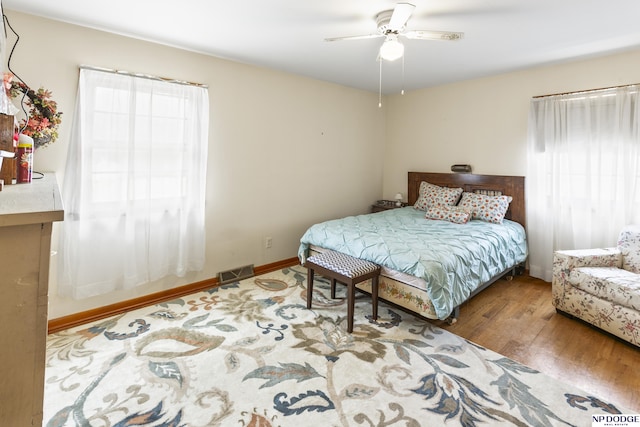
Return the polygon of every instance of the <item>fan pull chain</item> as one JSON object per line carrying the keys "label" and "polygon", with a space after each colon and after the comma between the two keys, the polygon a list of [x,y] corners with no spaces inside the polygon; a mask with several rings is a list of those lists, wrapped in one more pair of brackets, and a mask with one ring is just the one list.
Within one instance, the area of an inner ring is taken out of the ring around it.
{"label": "fan pull chain", "polygon": [[380,58],[379,63],[379,103],[378,107],[381,108],[382,106],[381,98],[382,82],[382,62],[383,62],[382,58]]}
{"label": "fan pull chain", "polygon": [[402,61],[402,84],[401,95],[404,95],[405,75],[405,63],[404,56],[403,54]]}

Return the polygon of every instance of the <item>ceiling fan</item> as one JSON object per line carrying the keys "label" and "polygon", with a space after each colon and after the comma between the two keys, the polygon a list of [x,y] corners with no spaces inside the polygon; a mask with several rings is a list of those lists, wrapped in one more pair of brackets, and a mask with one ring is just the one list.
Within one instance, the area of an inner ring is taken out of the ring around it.
{"label": "ceiling fan", "polygon": [[365,35],[340,37],[325,38],[325,41],[353,40],[386,37],[380,48],[380,58],[390,61],[396,60],[404,55],[404,45],[398,41],[398,37],[404,37],[408,39],[429,40],[438,40],[453,41],[460,40],[465,34],[461,32],[453,32],[422,30],[415,30],[405,31],[407,22],[415,9],[415,5],[408,3],[398,3],[393,10],[386,10],[381,12],[376,15],[377,33]]}

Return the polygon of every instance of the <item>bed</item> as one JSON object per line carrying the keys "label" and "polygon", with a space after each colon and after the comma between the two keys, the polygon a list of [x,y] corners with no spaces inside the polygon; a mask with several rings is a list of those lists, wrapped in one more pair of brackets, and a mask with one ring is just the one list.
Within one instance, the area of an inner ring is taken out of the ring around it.
{"label": "bed", "polygon": [[[379,297],[426,318],[454,321],[458,318],[460,305],[500,278],[513,275],[523,269],[527,254],[525,221],[524,177],[468,174],[408,172],[408,206],[375,213],[346,217],[312,225],[301,238],[298,255],[302,265],[308,256],[330,250],[337,251],[382,265],[379,281]],[[501,201],[499,217],[485,216],[474,203],[479,200]],[[429,191],[440,196],[450,197],[443,208],[432,201],[447,199],[428,199]],[[362,290],[370,292],[370,280],[357,285]]]}

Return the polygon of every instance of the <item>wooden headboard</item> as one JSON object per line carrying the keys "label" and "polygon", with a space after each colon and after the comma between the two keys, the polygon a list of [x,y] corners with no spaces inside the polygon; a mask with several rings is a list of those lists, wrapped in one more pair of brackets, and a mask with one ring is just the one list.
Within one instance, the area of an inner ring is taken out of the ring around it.
{"label": "wooden headboard", "polygon": [[526,228],[525,195],[525,178],[521,176],[512,176],[482,175],[463,173],[439,173],[417,172],[408,172],[408,205],[412,205],[418,200],[420,183],[424,181],[435,185],[449,187],[460,187],[466,192],[472,192],[479,190],[499,191],[504,195],[511,196],[513,199],[505,216],[506,218],[519,223]]}

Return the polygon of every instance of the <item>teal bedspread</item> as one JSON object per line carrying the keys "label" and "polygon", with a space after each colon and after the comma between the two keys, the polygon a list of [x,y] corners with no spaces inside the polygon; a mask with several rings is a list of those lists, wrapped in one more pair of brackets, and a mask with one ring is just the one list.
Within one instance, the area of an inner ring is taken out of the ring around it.
{"label": "teal bedspread", "polygon": [[527,256],[527,244],[524,228],[518,223],[506,220],[501,224],[494,224],[474,219],[466,224],[456,224],[445,221],[424,219],[424,212],[409,207],[376,213],[342,218],[312,225],[302,236],[298,256],[304,263],[310,244],[348,254],[423,279],[427,284],[427,293],[440,319],[446,319],[455,307],[464,302],[474,290],[500,273],[524,261]]}

